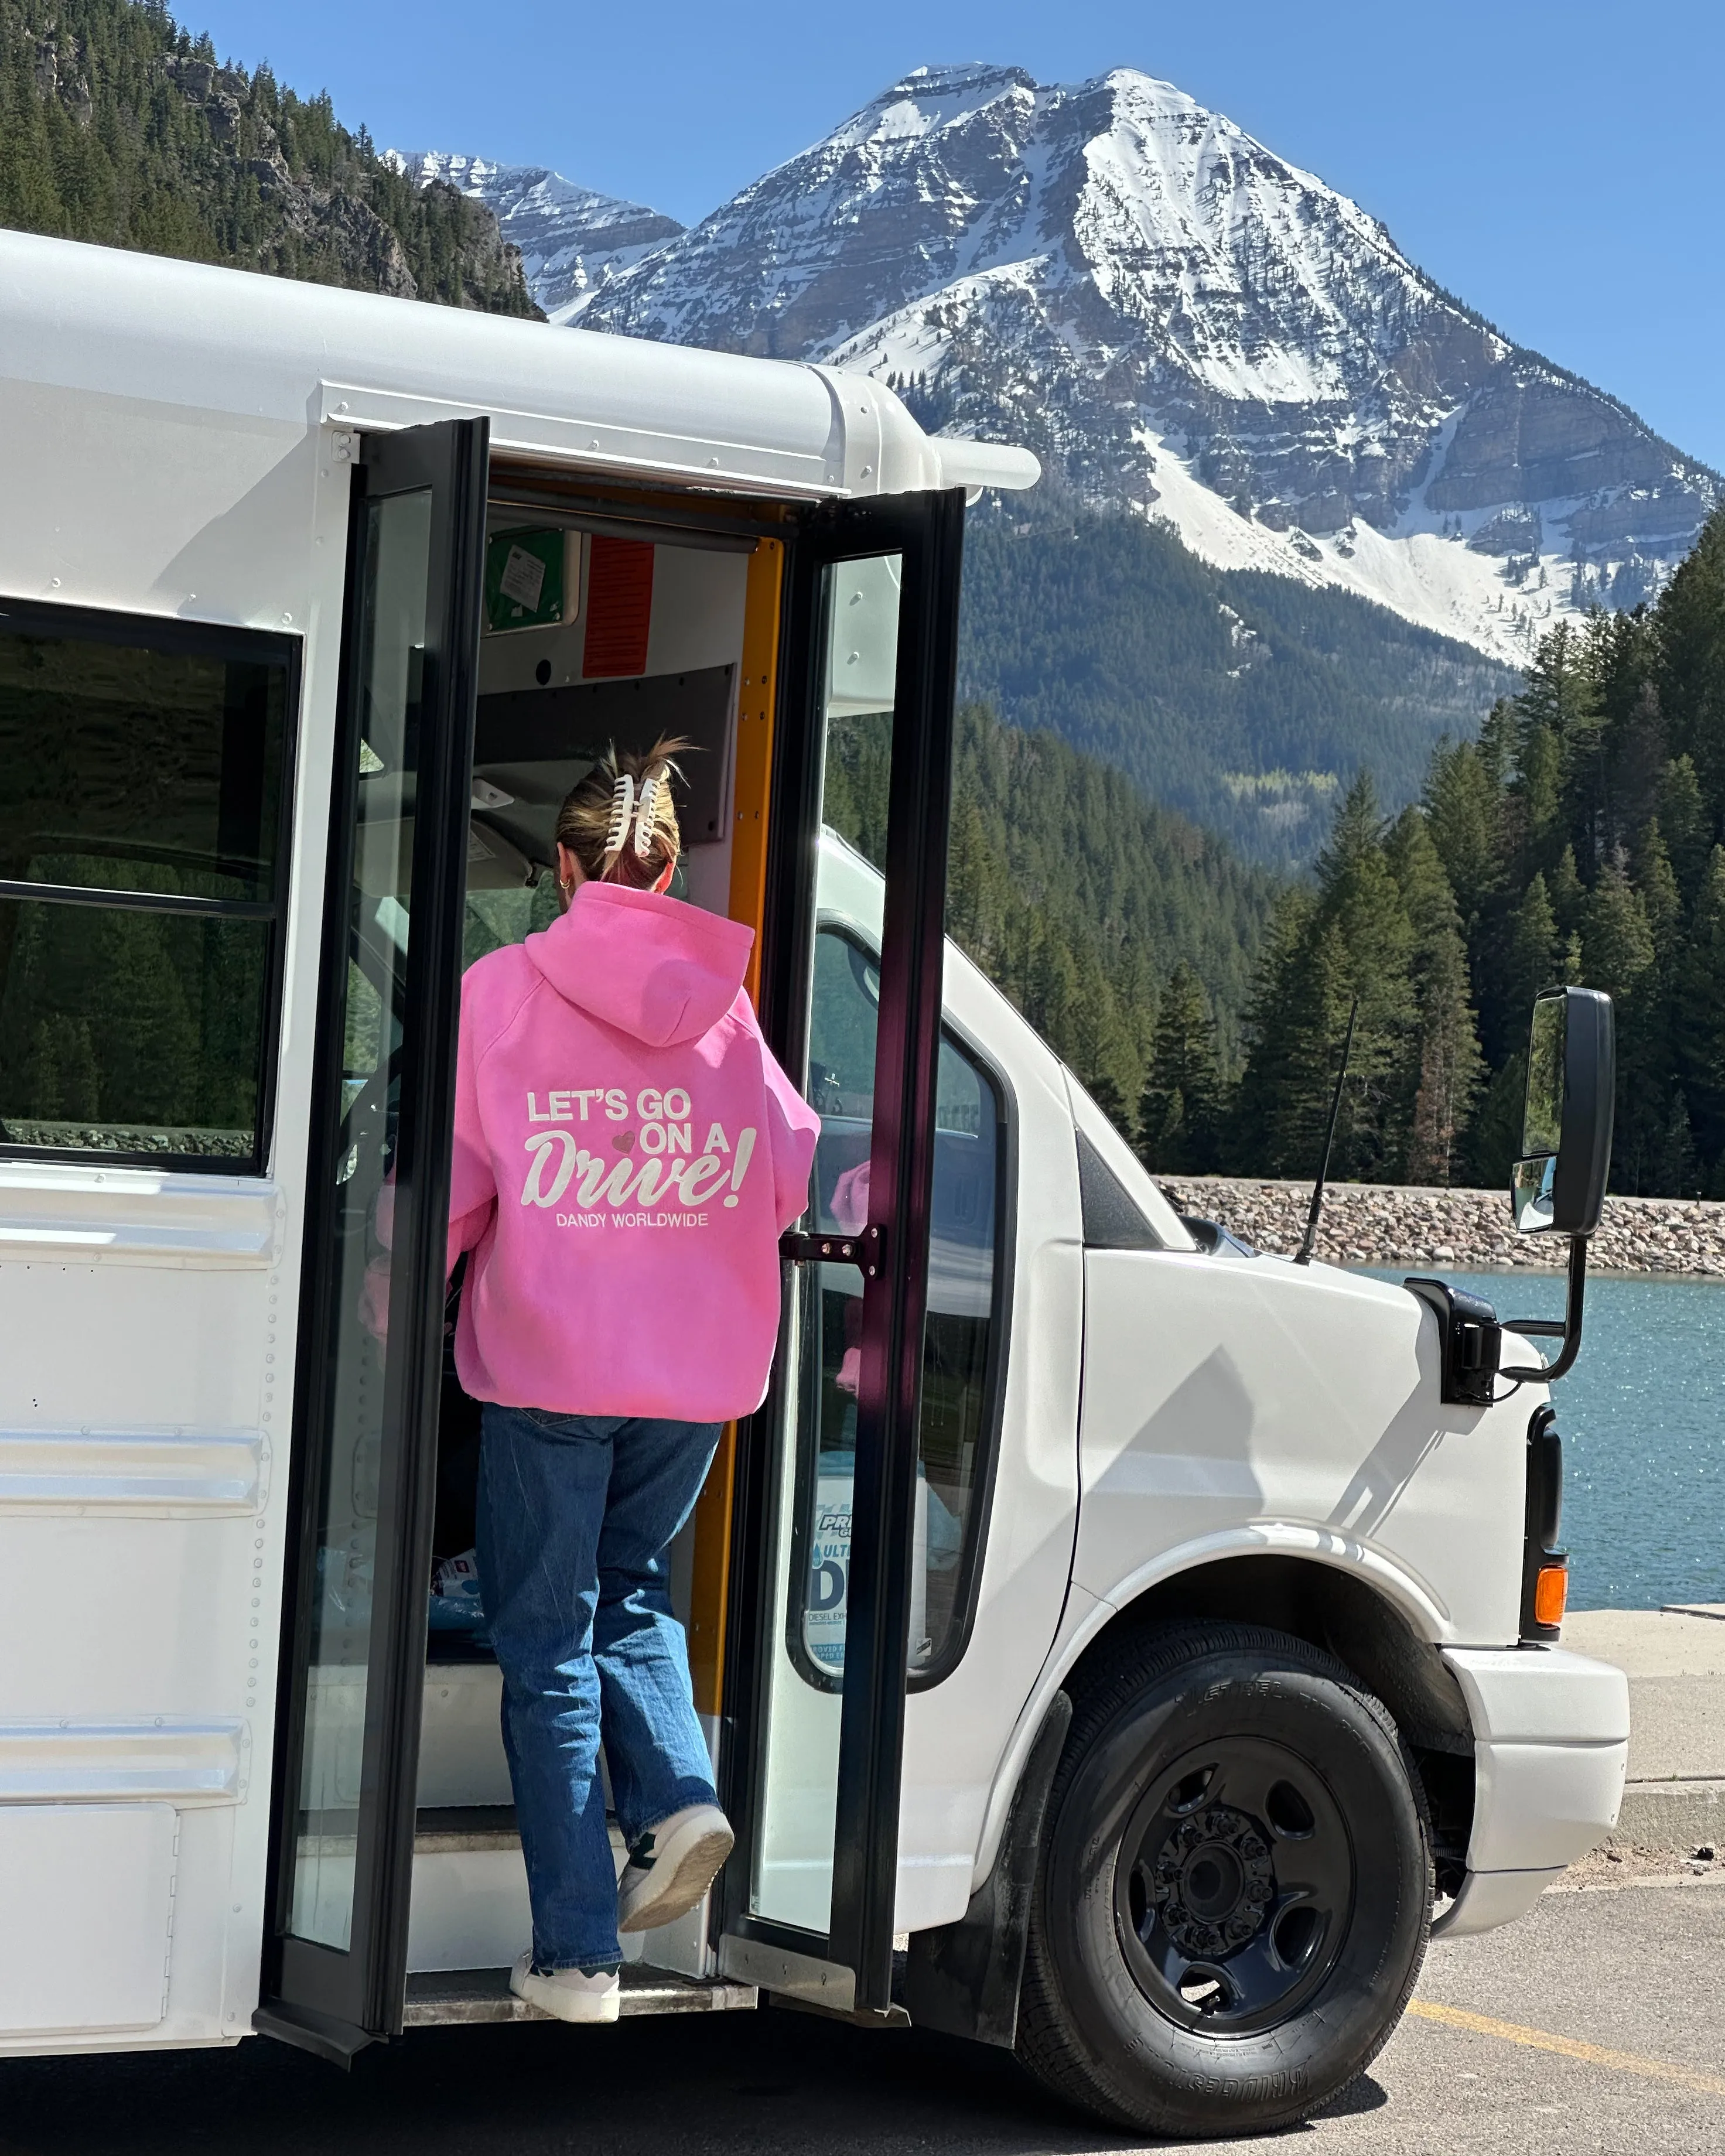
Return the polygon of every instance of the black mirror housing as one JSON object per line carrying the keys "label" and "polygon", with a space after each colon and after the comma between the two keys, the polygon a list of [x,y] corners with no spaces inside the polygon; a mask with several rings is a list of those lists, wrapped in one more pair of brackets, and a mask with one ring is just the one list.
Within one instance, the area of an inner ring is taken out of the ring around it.
{"label": "black mirror housing", "polygon": [[1601,991],[1568,987],[1543,992],[1536,1000],[1530,1037],[1522,1153],[1512,1171],[1512,1204],[1517,1231],[1586,1237],[1599,1226],[1609,1169],[1615,1110],[1615,1017],[1610,997]]}

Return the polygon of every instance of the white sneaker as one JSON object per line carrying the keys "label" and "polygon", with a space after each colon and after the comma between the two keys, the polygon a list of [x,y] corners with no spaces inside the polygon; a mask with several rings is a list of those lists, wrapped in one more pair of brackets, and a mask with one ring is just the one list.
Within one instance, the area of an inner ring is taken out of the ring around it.
{"label": "white sneaker", "polygon": [[679,1810],[652,1828],[637,1840],[619,1882],[619,1932],[637,1932],[663,1925],[687,1912],[700,1901],[735,1845],[733,1831],[721,1809],[702,1803]]}
{"label": "white sneaker", "polygon": [[572,1967],[547,1974],[534,1972],[531,1951],[521,1954],[511,1974],[511,1992],[542,2012],[570,2024],[615,2023],[620,2015],[620,1973],[613,1970],[588,1975]]}

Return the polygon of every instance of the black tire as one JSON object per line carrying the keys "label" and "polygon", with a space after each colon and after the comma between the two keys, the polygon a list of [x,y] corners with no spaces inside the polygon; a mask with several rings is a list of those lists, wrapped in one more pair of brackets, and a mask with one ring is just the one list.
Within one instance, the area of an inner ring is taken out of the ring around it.
{"label": "black tire", "polygon": [[1109,2123],[1185,2139],[1267,2131],[1306,2118],[1363,2073],[1397,2025],[1423,1965],[1433,1895],[1430,1831],[1420,1781],[1388,1712],[1335,1658],[1298,1640],[1258,1627],[1213,1622],[1129,1637],[1086,1673],[1049,1802],[1029,1926],[1016,2045],[1020,2060],[1053,2091]]}

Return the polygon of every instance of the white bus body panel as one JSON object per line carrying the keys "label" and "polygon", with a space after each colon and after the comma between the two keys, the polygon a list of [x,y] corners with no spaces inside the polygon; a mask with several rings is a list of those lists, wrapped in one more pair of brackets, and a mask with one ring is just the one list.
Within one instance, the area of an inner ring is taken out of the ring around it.
{"label": "white bus body panel", "polygon": [[1289,1548],[1357,1571],[1389,1594],[1425,1640],[1497,1645],[1518,1635],[1527,1396],[1489,1409],[1440,1404],[1436,1316],[1400,1286],[1322,1265],[1298,1268],[1280,1258],[1093,1250],[1086,1255],[1086,1343],[1081,1448],[1084,1497],[1074,1576],[1096,1595],[1119,1604],[1169,1573],[1231,1554]]}
{"label": "white bus body panel", "polygon": [[[941,1682],[907,1696],[895,1929],[925,1929],[962,1917],[972,1892],[986,1811],[1018,1724],[1054,1645],[1068,1590],[1078,1505],[1077,1416],[1083,1332],[1082,1224],[1072,1125],[1063,1070],[1050,1049],[951,942],[944,963],[943,1014],[1004,1081],[1016,1164],[1009,1344],[998,1453],[973,1625],[961,1661]],[[830,833],[824,840],[819,885],[820,920],[845,924],[878,949],[883,889],[877,874]]]}
{"label": "white bus body panel", "polygon": [[[11,1650],[0,1672],[0,1757],[9,1731],[49,1723],[33,1785],[48,1799],[130,1799],[177,1818],[172,1956],[153,2025],[121,2035],[95,2021],[49,2041],[0,2010],[0,2049],[230,2042],[249,2030],[259,1979],[303,1203],[351,467],[330,462],[306,418],[273,418],[233,393],[201,403],[225,362],[208,300],[188,312],[172,264],[0,236],[1,590],[35,598],[297,632],[303,638],[287,942],[271,1160],[264,1179],[80,1163],[0,1163],[0,1572],[8,1580]],[[131,1785],[88,1768],[108,1732],[127,1725],[184,1758]],[[214,1726],[227,1730],[237,1768],[212,1782],[193,1738]],[[108,1950],[100,1924],[83,1939],[88,1968]],[[195,366],[172,355],[205,337]]]}
{"label": "white bus body panel", "polygon": [[141,2033],[156,2029],[164,2017],[171,1962],[178,1818],[172,1804],[0,1805],[0,1933],[7,1949],[0,1962],[0,2025],[36,2041],[74,2039],[94,2031]]}
{"label": "white bus body panel", "polygon": [[[263,536],[254,504],[239,528],[218,531],[197,506],[219,482],[200,475],[208,424],[255,434],[268,471],[270,442],[357,429],[391,429],[485,412],[491,418],[493,449],[625,477],[793,496],[892,494],[952,485],[1023,488],[1034,484],[1040,467],[1026,450],[927,437],[892,392],[865,376],[587,332],[7,232],[0,236],[0,377],[27,414],[29,388],[74,394],[93,419],[110,405],[125,434],[157,436],[136,473],[123,463],[108,469],[110,517],[140,504],[168,517],[197,547],[200,576]],[[45,544],[54,520],[9,516],[3,588],[35,594],[46,583]],[[187,506],[177,513],[151,468],[162,441],[177,434]],[[277,501],[281,547],[304,552],[309,535],[289,495]],[[88,533],[77,521],[66,529],[74,562],[84,558]],[[11,582],[12,547],[28,547],[25,583]]]}
{"label": "white bus body panel", "polygon": [[1567,1866],[1594,1847],[1616,1824],[1625,1785],[1630,1728],[1628,1683],[1623,1671],[1558,1648],[1530,1647],[1500,1650],[1446,1649],[1444,1655],[1463,1691],[1475,1739],[1476,1804],[1463,1889],[1434,1929],[1457,1936],[1491,1928],[1522,1913]]}
{"label": "white bus body panel", "polygon": [[1017,1187],[1009,1342],[997,1460],[973,1625],[962,1661],[942,1681],[908,1697],[896,1928],[902,1931],[957,1920],[969,1901],[988,1798],[1020,1713],[1055,1642],[1066,1595],[1078,1514],[1077,1414],[1084,1327],[1081,1229],[1076,1156],[1058,1064],[989,983],[949,945],[946,968],[946,1009],[1009,1081],[1016,1124]]}
{"label": "white bus body panel", "polygon": [[[0,1312],[8,1349],[0,1366],[0,1568],[6,1580],[9,1650],[0,1676],[0,1877],[17,1882],[20,1834],[60,1867],[42,1883],[77,1942],[83,2015],[54,2008],[54,2035],[0,1993],[0,2047],[35,2050],[143,2041],[208,2042],[242,2034],[255,2002],[262,1924],[295,1320],[294,1260],[277,1232],[291,1211],[280,1186],[133,1169],[13,1168],[0,1173]],[[137,1965],[145,1881],[172,1897],[173,1956],[160,1938],[157,2003],[146,2021],[114,2015],[106,1972]],[[11,1951],[34,1920],[8,1906],[0,1932],[20,1982],[36,1973],[35,1953]],[[54,1214],[41,1202],[55,1175],[66,1203]],[[284,1101],[278,1146],[291,1143],[292,1105]]]}

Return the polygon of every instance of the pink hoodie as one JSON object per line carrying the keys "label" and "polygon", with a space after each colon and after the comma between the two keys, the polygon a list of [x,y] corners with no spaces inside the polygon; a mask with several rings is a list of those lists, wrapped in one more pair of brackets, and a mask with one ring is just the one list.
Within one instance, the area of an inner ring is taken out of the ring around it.
{"label": "pink hoodie", "polygon": [[779,1234],[803,1211],[819,1123],[768,1051],[742,983],[753,932],[692,906],[649,892],[588,881],[550,928],[475,963],[463,979],[449,1255],[470,1251],[455,1352],[462,1385],[478,1399],[562,1412],[715,1421],[751,1412],[762,1399],[780,1321]]}

